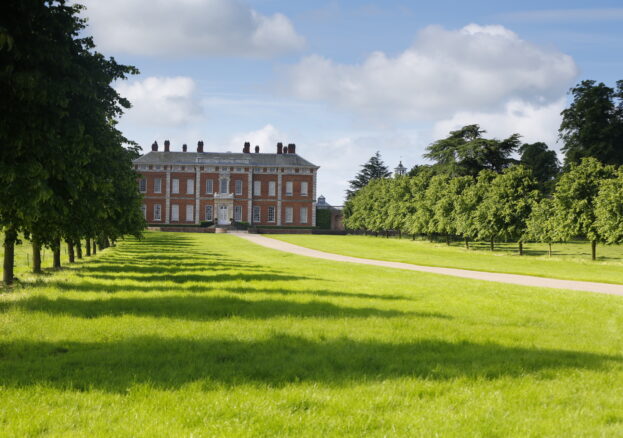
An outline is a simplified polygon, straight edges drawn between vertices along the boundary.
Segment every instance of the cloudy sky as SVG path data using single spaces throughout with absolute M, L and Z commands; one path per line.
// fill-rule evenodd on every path
M 153 141 L 171 140 L 173 150 L 180 150 L 184 142 L 193 151 L 198 140 L 204 140 L 207 150 L 240 152 L 246 140 L 268 152 L 275 152 L 277 142 L 296 143 L 298 154 L 320 166 L 318 190 L 334 205 L 341 204 L 348 181 L 377 149 L 392 169 L 401 160 L 408 167 L 426 161 L 421 157 L 427 144 L 466 124 L 478 123 L 493 137 L 503 138 L 518 132 L 526 142 L 545 141 L 555 149 L 561 110 L 568 104 L 567 90 L 581 79 L 594 79 L 612 86 L 623 74 L 623 8 L 620 1 L 531 1 L 515 2 L 481 1 L 460 2 L 441 0 L 434 2 L 386 0 L 382 1 L 180 0 L 86 0 L 87 16 L 98 50 L 120 62 L 138 67 L 142 73 L 115 86 L 134 106 L 123 117 L 119 127 L 147 151 Z

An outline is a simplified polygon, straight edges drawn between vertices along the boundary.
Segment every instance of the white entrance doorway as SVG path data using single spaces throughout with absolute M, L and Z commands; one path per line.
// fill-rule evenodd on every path
M 223 204 L 219 206 L 218 215 L 218 224 L 221 225 L 228 225 L 230 222 L 228 212 L 228 206 L 224 204 Z

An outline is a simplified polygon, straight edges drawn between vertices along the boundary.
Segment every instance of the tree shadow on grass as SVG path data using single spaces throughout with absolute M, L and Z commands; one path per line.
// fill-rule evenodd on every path
M 143 317 L 157 317 L 199 321 L 210 321 L 236 317 L 261 320 L 285 316 L 303 318 L 357 318 L 380 317 L 386 318 L 401 317 L 413 317 L 450 319 L 450 316 L 432 312 L 428 313 L 406 312 L 395 310 L 385 310 L 367 307 L 347 307 L 321 301 L 298 302 L 282 300 L 246 300 L 235 297 L 211 296 L 186 296 L 146 297 L 114 297 L 106 299 L 84 300 L 66 298 L 50 299 L 41 296 L 24 299 L 17 302 L 3 305 L 0 309 L 11 307 L 33 312 L 43 312 L 55 315 L 67 315 L 83 318 L 92 318 L 129 315 Z
M 175 275 L 144 275 L 139 277 L 117 276 L 111 276 L 109 280 L 91 281 L 81 279 L 77 281 L 49 281 L 45 283 L 48 287 L 52 287 L 64 292 L 93 292 L 113 294 L 123 292 L 165 292 L 179 289 L 188 292 L 206 292 L 216 289 L 220 289 L 218 285 L 229 282 L 252 282 L 256 284 L 269 283 L 284 281 L 288 282 L 309 279 L 308 277 L 270 273 L 243 273 L 239 272 L 225 273 L 222 272 L 210 275 L 191 274 Z M 88 276 L 85 278 L 93 278 Z
M 247 288 L 241 287 L 227 287 L 219 289 L 220 290 L 236 294 L 248 295 L 253 294 L 273 294 L 285 296 L 292 295 L 311 295 L 327 297 L 334 297 L 353 298 L 398 301 L 402 300 L 407 301 L 413 301 L 415 298 L 401 295 L 383 294 L 384 295 L 353 292 L 343 292 L 330 290 L 312 289 L 298 289 L 294 290 L 290 289 L 266 288 L 259 288 L 251 287 Z
M 435 381 L 463 378 L 477 380 L 524 376 L 532 373 L 547 378 L 557 371 L 570 369 L 601 370 L 621 366 L 622 357 L 571 351 L 510 347 L 491 343 L 453 342 L 435 340 L 401 343 L 345 339 L 313 340 L 298 337 L 282 335 L 260 340 L 240 340 L 218 339 L 193 340 L 176 338 L 138 337 L 112 342 L 46 342 L 14 341 L 10 344 L 0 344 L 0 385 L 15 387 L 42 385 L 67 390 L 99 390 L 121 394 L 136 384 L 147 384 L 153 387 L 172 390 L 189 383 L 202 382 L 206 390 L 222 385 L 231 386 L 246 384 L 276 387 L 298 382 L 316 382 L 335 385 L 359 384 L 363 381 L 380 381 L 388 379 L 410 377 Z

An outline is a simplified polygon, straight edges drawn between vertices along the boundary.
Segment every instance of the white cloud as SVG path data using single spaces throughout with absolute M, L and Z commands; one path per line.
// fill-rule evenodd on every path
M 265 57 L 300 49 L 304 44 L 304 38 L 297 34 L 288 18 L 278 13 L 269 16 L 263 15 L 236 0 L 93 0 L 88 2 L 87 14 L 98 48 L 104 52 L 123 53 L 138 55 L 200 56 L 205 55 Z
M 382 52 L 374 52 L 358 65 L 339 64 L 329 59 L 316 55 L 308 56 L 287 71 L 288 92 L 301 99 L 326 101 L 340 107 L 353 110 L 378 119 L 399 117 L 406 120 L 448 118 L 460 111 L 493 111 L 504 108 L 510 100 L 521 100 L 535 106 L 547 106 L 564 94 L 578 74 L 578 70 L 572 58 L 555 50 L 539 47 L 522 39 L 516 34 L 502 26 L 482 26 L 471 24 L 459 30 L 450 31 L 437 26 L 427 27 L 419 33 L 412 47 L 393 58 Z
M 146 79 L 129 82 L 121 82 L 116 85 L 117 91 L 123 96 L 130 100 L 133 106 L 123 117 L 123 123 L 155 126 L 183 126 L 194 120 L 203 113 L 197 96 L 196 85 L 192 78 L 186 77 L 147 77 Z
M 280 131 L 270 124 L 268 124 L 261 128 L 261 129 L 244 133 L 235 134 L 229 142 L 233 152 L 241 152 L 242 149 L 245 142 L 250 142 L 252 152 L 255 146 L 260 146 L 260 152 L 265 153 L 276 153 L 276 142 L 281 142 L 285 145 L 292 142 L 286 134 Z
M 470 124 L 479 124 L 481 128 L 487 131 L 486 137 L 506 138 L 515 133 L 521 134 L 523 142 L 530 143 L 542 141 L 547 143 L 550 148 L 555 148 L 558 128 L 561 122 L 561 111 L 566 107 L 566 99 L 562 98 L 550 104 L 542 106 L 533 105 L 519 100 L 513 100 L 507 103 L 502 111 L 493 113 L 481 112 L 459 112 L 449 119 L 439 121 L 434 125 L 433 134 L 435 139 L 446 138 L 449 132 Z

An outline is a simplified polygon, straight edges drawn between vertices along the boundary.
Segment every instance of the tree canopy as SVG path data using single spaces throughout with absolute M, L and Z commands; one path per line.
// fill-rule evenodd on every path
M 482 130 L 478 124 L 464 126 L 458 130 L 450 132 L 449 136 L 433 143 L 427 147 L 424 157 L 433 161 L 439 170 L 452 176 L 462 176 L 467 175 L 476 176 L 482 170 L 491 170 L 499 173 L 516 161 L 511 156 L 520 146 L 520 134 L 514 134 L 503 140 L 487 139 L 482 136 L 486 131 Z
M 367 185 L 372 179 L 388 178 L 391 176 L 391 172 L 382 159 L 379 151 L 377 151 L 368 161 L 361 166 L 362 169 L 359 171 L 353 180 L 349 181 L 349 188 L 347 191 L 347 200 L 349 199 L 361 189 Z
M 618 81 L 615 89 L 593 80 L 585 80 L 569 91 L 573 99 L 570 106 L 561 112 L 563 118 L 559 130 L 559 137 L 564 143 L 562 150 L 565 154 L 565 165 L 578 164 L 582 158 L 593 157 L 605 164 L 623 165 L 623 80 Z
M 537 181 L 539 189 L 543 193 L 552 193 L 555 178 L 559 175 L 560 167 L 555 150 L 550 150 L 546 144 L 542 142 L 538 142 L 530 144 L 524 144 L 519 148 L 520 158 L 519 162 L 526 168 L 531 170 L 533 176 Z
M 9 285 L 13 280 L 13 249 L 18 231 L 33 239 L 33 248 L 42 243 L 58 250 L 61 237 L 70 244 L 84 237 L 116 238 L 128 233 L 139 235 L 144 226 L 140 212 L 140 198 L 131 161 L 138 149 L 123 147 L 128 141 L 116 127 L 116 120 L 130 104 L 110 84 L 138 72 L 134 67 L 122 65 L 96 51 L 92 38 L 82 36 L 87 21 L 79 16 L 84 7 L 61 0 L 8 0 L 0 3 L 0 13 L 4 26 L 0 40 L 0 110 L 3 115 L 0 125 L 0 208 L 0 227 L 5 233 L 4 283 Z

